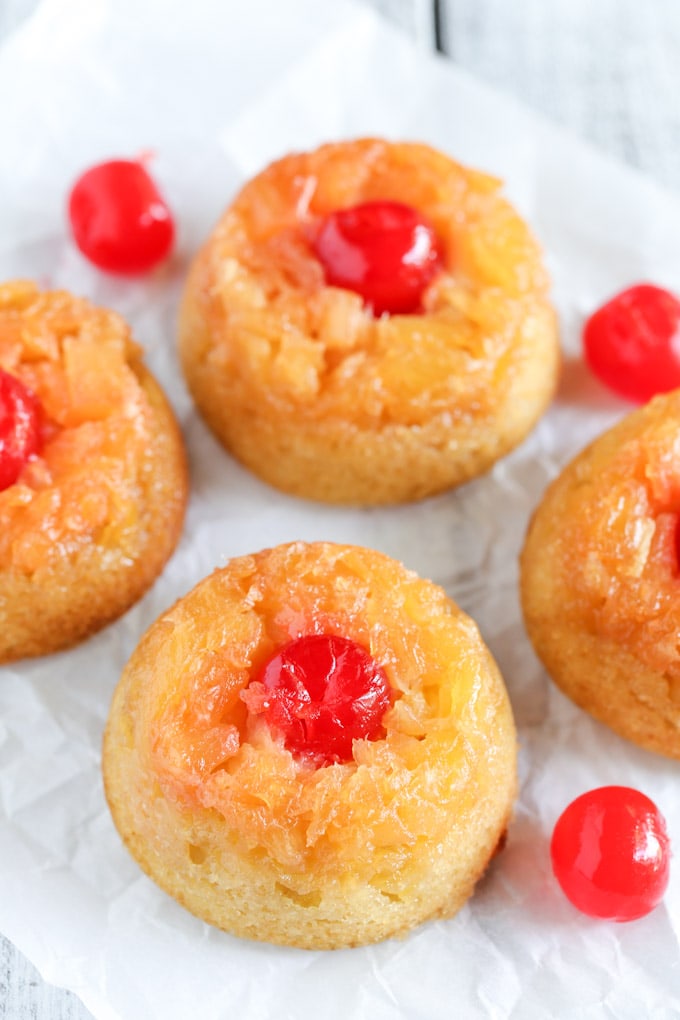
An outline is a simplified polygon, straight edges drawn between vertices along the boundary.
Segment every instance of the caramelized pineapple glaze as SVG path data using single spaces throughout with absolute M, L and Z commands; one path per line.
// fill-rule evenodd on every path
M 105 787 L 114 819 L 131 853 L 156 882 L 200 918 L 240 936 L 306 948 L 332 948 L 373 942 L 405 931 L 427 918 L 451 916 L 463 905 L 504 835 L 515 791 L 516 739 L 510 707 L 501 677 L 473 622 L 438 588 L 382 554 L 351 546 L 294 543 L 232 560 L 193 589 L 150 628 L 130 660 L 114 697 L 104 744 Z M 350 760 L 326 764 L 287 749 L 282 735 L 251 709 L 250 686 L 274 652 L 289 642 L 309 634 L 335 634 L 362 646 L 386 675 L 392 692 L 380 736 L 354 740 Z
M 0 492 L 0 662 L 46 653 L 71 645 L 120 615 L 147 590 L 162 568 L 179 538 L 186 499 L 186 474 L 182 443 L 172 414 L 156 382 L 143 365 L 140 349 L 131 341 L 129 329 L 120 317 L 61 291 L 41 293 L 31 282 L 0 284 L 0 369 L 19 381 L 38 400 L 42 439 L 39 452 L 28 459 L 15 482 Z
M 551 399 L 558 365 L 557 331 L 540 250 L 524 222 L 502 196 L 497 179 L 466 169 L 425 145 L 366 140 L 326 145 L 313 153 L 288 156 L 267 168 L 245 186 L 195 260 L 186 288 L 180 324 L 180 351 L 188 385 L 209 426 L 232 453 L 267 482 L 293 494 L 334 503 L 379 504 L 415 500 L 459 484 L 483 472 L 524 438 Z M 312 244 L 325 217 L 340 209 L 382 199 L 407 203 L 431 222 L 443 251 L 441 269 L 427 286 L 418 313 L 374 316 L 357 292 L 328 285 Z
M 522 596 L 527 629 L 537 651 L 555 682 L 578 704 L 625 737 L 649 749 L 680 760 L 680 530 L 680 390 L 656 398 L 621 421 L 582 452 L 547 490 L 530 526 L 522 558 Z

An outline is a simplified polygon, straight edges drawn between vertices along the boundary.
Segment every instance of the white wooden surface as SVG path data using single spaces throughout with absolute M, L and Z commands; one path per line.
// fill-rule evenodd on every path
M 461 66 L 500 89 L 510 93 L 620 159 L 638 167 L 669 188 L 680 190 L 680 2 L 674 0 L 513 0 L 441 0 L 441 39 L 447 54 Z M 74 995 L 45 984 L 27 960 L 0 935 L 0 1020 L 88 1020 L 90 1015 Z M 425 46 L 431 44 L 430 0 L 368 0 Z M 37 0 L 0 0 L 0 40 L 32 10 Z

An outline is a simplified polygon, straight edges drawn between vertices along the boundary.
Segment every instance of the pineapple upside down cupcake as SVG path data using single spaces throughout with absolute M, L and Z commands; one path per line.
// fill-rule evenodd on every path
M 150 628 L 130 660 L 114 696 L 104 742 L 103 768 L 106 792 L 115 823 L 131 854 L 157 883 L 197 916 L 236 935 L 304 948 L 334 948 L 369 943 L 404 932 L 425 919 L 450 916 L 461 907 L 504 837 L 515 791 L 516 739 L 510 707 L 501 677 L 473 622 L 436 587 L 382 554 L 351 546 L 294 543 L 232 560 L 193 589 Z
M 264 480 L 289 493 L 331 503 L 386 504 L 418 499 L 453 487 L 485 471 L 525 437 L 552 398 L 558 363 L 557 329 L 540 250 L 525 224 L 500 193 L 498 180 L 464 168 L 428 146 L 367 139 L 326 145 L 314 152 L 289 156 L 268 167 L 244 187 L 195 260 L 186 287 L 180 319 L 180 353 L 188 385 L 205 420 L 227 449 Z
M 651 750 L 680 760 L 680 444 L 680 389 L 658 397 L 617 424 L 578 455 L 548 489 L 531 522 L 521 560 L 521 590 L 526 625 L 534 647 L 555 682 L 576 703 L 624 737 Z
M 187 485 L 183 445 L 172 413 L 121 317 L 62 291 L 40 292 L 33 283 L 18 281 L 0 285 L 0 663 L 47 653 L 73 645 L 122 614 L 147 590 L 161 570 L 179 538 L 185 508 Z

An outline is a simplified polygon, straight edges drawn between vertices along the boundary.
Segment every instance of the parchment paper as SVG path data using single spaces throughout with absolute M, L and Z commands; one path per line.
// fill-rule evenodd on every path
M 46 0 L 0 53 L 0 278 L 25 275 L 87 295 L 126 314 L 179 415 L 192 461 L 192 493 L 185 533 L 175 557 L 148 596 L 117 623 L 73 651 L 0 670 L 0 927 L 51 981 L 74 990 L 98 1019 L 157 1020 L 288 1017 L 297 1020 L 568 1017 L 666 1018 L 680 1014 L 680 870 L 676 864 L 664 904 L 642 921 L 623 926 L 595 921 L 578 914 L 563 897 L 549 872 L 548 843 L 555 819 L 574 796 L 599 784 L 631 784 L 657 800 L 680 846 L 679 766 L 626 744 L 568 702 L 548 681 L 524 637 L 517 597 L 517 556 L 530 512 L 550 478 L 584 443 L 628 410 L 590 378 L 579 357 L 579 333 L 584 316 L 617 289 L 642 279 L 676 287 L 680 278 L 680 203 L 642 178 L 610 162 L 438 59 L 426 57 L 367 10 L 346 4 L 321 5 L 311 1 L 167 4 L 156 0 Z M 508 683 L 521 740 L 521 794 L 506 850 L 456 919 L 423 926 L 406 939 L 359 950 L 314 954 L 243 942 L 204 926 L 154 887 L 128 858 L 107 815 L 99 774 L 100 740 L 110 698 L 123 665 L 143 631 L 163 609 L 227 557 L 296 538 L 348 541 L 379 548 L 440 583 L 478 621 Z M 489 475 L 456 492 L 409 507 L 361 511 L 336 510 L 282 496 L 250 476 L 216 445 L 193 410 L 179 374 L 175 351 L 175 317 L 179 291 L 189 258 L 244 178 L 289 149 L 367 133 L 431 142 L 461 160 L 500 176 L 546 248 L 563 332 L 565 367 L 559 398 L 531 437 Z M 151 149 L 157 154 L 152 169 L 179 219 L 179 249 L 170 264 L 143 281 L 110 280 L 84 263 L 65 229 L 64 204 L 70 184 L 88 163 Z

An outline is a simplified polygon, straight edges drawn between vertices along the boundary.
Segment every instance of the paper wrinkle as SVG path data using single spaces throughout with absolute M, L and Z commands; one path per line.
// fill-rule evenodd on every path
M 81 293 L 126 315 L 177 412 L 190 455 L 192 491 L 184 536 L 159 582 L 123 619 L 71 652 L 3 668 L 0 686 L 0 928 L 31 958 L 47 979 L 72 988 L 101 1020 L 186 1020 L 200 1001 L 202 1019 L 289 1017 L 319 1020 L 474 1017 L 671 1017 L 680 1014 L 680 877 L 677 860 L 663 907 L 632 925 L 611 925 L 579 916 L 560 893 L 550 871 L 548 843 L 557 815 L 574 796 L 597 785 L 622 782 L 642 789 L 662 806 L 676 845 L 680 846 L 679 766 L 627 744 L 571 704 L 547 679 L 524 634 L 517 592 L 517 559 L 530 515 L 547 483 L 580 448 L 629 409 L 592 380 L 580 357 L 580 331 L 587 312 L 617 290 L 643 278 L 673 287 L 680 276 L 680 204 L 652 183 L 602 157 L 440 59 L 429 59 L 365 8 L 291 0 L 285 5 L 256 0 L 237 11 L 202 0 L 174 6 L 171 20 L 161 0 L 47 0 L 0 51 L 0 93 L 13 99 L 0 107 L 0 279 L 23 274 Z M 359 950 L 313 953 L 248 943 L 206 927 L 159 891 L 139 870 L 120 843 L 106 807 L 99 770 L 101 737 L 114 684 L 142 633 L 163 610 L 227 557 L 298 538 L 353 542 L 382 550 L 438 582 L 475 618 L 505 676 L 519 727 L 521 792 L 507 846 L 456 919 L 424 925 L 406 938 Z M 428 141 L 460 160 L 501 177 L 547 250 L 566 358 L 558 399 L 527 441 L 488 475 L 457 491 L 413 506 L 359 511 L 315 505 L 276 493 L 231 460 L 211 437 L 192 405 L 180 375 L 175 347 L 177 305 L 190 257 L 244 179 L 272 158 L 325 141 L 369 134 Z M 138 282 L 108 278 L 86 264 L 65 235 L 64 201 L 74 178 L 88 163 L 113 155 L 134 155 L 146 147 L 156 151 L 152 169 L 179 221 L 178 250 L 166 267 Z

